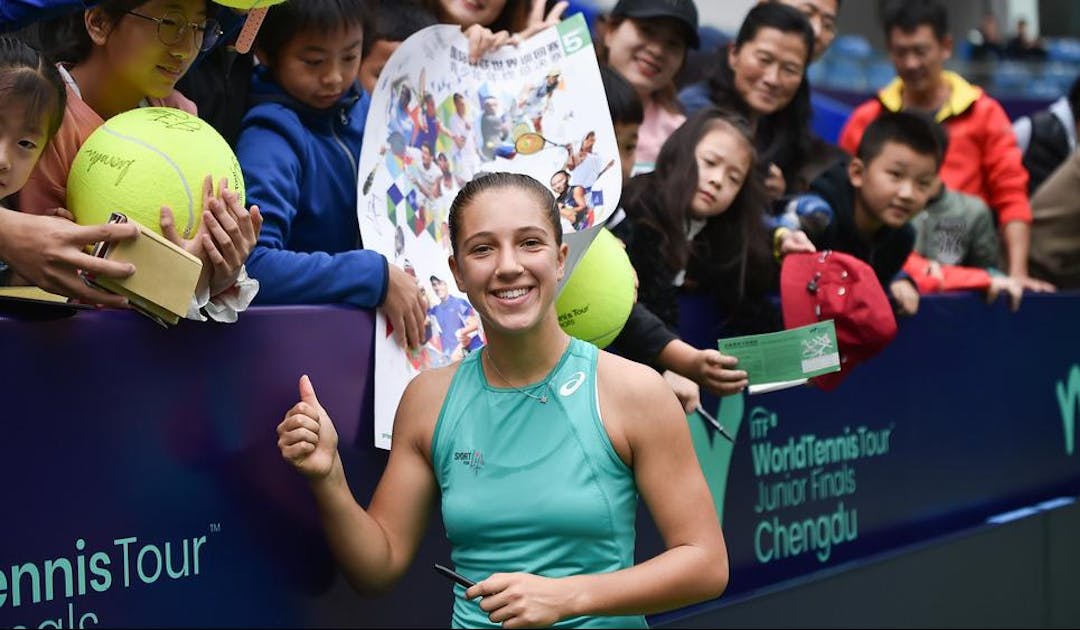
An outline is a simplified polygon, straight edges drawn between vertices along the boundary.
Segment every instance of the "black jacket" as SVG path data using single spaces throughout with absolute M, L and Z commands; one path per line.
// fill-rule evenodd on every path
M 200 118 L 210 123 L 234 149 L 241 126 L 241 121 L 248 108 L 249 87 L 254 69 L 254 53 L 240 54 L 230 45 L 225 44 L 233 39 L 243 25 L 246 18 L 225 7 L 221 7 L 214 17 L 221 23 L 226 33 L 211 51 L 202 53 L 175 86 L 178 91 L 196 103 Z
M 846 162 L 835 165 L 811 183 L 811 191 L 821 196 L 833 209 L 833 220 L 822 232 L 808 235 L 819 250 L 827 249 L 848 253 L 868 263 L 874 270 L 883 287 L 888 287 L 891 281 L 900 273 L 904 263 L 914 247 L 916 233 L 909 223 L 896 230 L 883 226 L 867 242 L 856 230 L 854 215 L 855 189 L 849 182 Z
M 693 238 L 683 288 L 675 286 L 676 271 L 666 261 L 662 235 L 646 221 L 646 203 L 657 202 L 650 194 L 657 191 L 651 175 L 635 177 L 630 189 L 640 193 L 623 196 L 629 202 L 624 208 L 628 218 L 610 229 L 627 245 L 627 253 L 638 275 L 638 301 L 621 333 L 612 344 L 611 350 L 632 360 L 656 366 L 656 356 L 671 340 L 678 339 L 679 321 L 679 292 L 707 293 L 715 297 L 721 311 L 727 315 L 723 333 L 719 328 L 715 334 L 768 332 L 782 328 L 779 313 L 767 293 L 776 289 L 779 270 L 769 256 L 753 255 L 766 247 L 749 248 L 744 260 L 748 270 L 744 273 L 742 265 L 718 264 L 718 260 L 728 257 L 718 255 L 710 237 L 712 226 L 708 226 Z
M 640 227 L 628 216 L 616 224 L 609 224 L 609 228 L 627 247 L 627 252 L 639 279 L 638 297 L 622 330 L 608 349 L 624 357 L 659 369 L 656 358 L 666 345 L 678 338 L 678 306 L 676 288 L 672 284 L 675 275 L 663 272 L 666 268 L 658 255 L 654 256 L 639 245 L 650 240 L 656 243 L 657 235 L 646 227 Z M 666 311 L 660 316 L 653 308 Z M 670 291 L 658 290 L 666 286 Z
M 1023 165 L 1029 173 L 1028 193 L 1032 196 L 1039 187 L 1068 157 L 1071 152 L 1068 133 L 1058 116 L 1048 110 L 1042 110 L 1031 115 L 1031 135 L 1028 147 L 1023 156 Z

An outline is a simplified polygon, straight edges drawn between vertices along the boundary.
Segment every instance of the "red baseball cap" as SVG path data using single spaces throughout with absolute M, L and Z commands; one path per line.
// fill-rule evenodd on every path
M 834 390 L 854 366 L 873 357 L 888 345 L 897 334 L 897 326 L 891 305 L 872 268 L 865 262 L 848 254 L 829 250 L 812 253 L 794 253 L 786 255 L 781 270 L 781 301 L 785 328 L 793 328 L 830 319 L 834 321 L 842 370 L 812 378 L 814 384 L 826 391 Z

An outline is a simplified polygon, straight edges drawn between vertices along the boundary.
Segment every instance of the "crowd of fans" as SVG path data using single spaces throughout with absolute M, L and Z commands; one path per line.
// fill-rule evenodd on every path
M 945 5 L 929 0 L 886 5 L 882 25 L 896 78 L 851 114 L 835 147 L 812 133 L 809 65 L 824 54 L 835 37 L 840 0 L 766 1 L 750 9 L 733 40 L 708 55 L 694 54 L 703 39 L 694 2 L 623 1 L 592 24 L 609 100 L 627 174 L 623 204 L 609 225 L 624 240 L 641 282 L 638 304 L 615 350 L 672 374 L 673 385 L 679 375 L 722 395 L 746 385 L 730 358 L 680 345 L 676 296 L 681 291 L 711 293 L 727 315 L 727 334 L 780 328 L 778 311 L 770 302 L 784 254 L 830 247 L 857 255 L 873 265 L 900 314 L 915 314 L 920 293 L 966 288 L 1008 293 L 1015 309 L 1023 292 L 1077 284 L 1067 178 L 1076 143 L 1077 90 L 1012 127 L 1001 105 L 979 87 L 943 67 L 953 51 Z M 108 117 L 142 105 L 161 104 L 196 112 L 214 125 L 237 150 L 252 208 L 206 188 L 208 218 L 193 239 L 172 238 L 205 261 L 206 274 L 191 311 L 229 322 L 254 299 L 254 303 L 344 303 L 383 310 L 406 346 L 417 347 L 430 332 L 434 300 L 416 289 L 415 273 L 359 245 L 354 177 L 361 148 L 370 89 L 390 54 L 411 34 L 436 22 L 459 24 L 470 40 L 470 58 L 521 39 L 560 19 L 568 3 L 494 2 L 476 10 L 451 2 L 368 3 L 358 0 L 289 2 L 271 9 L 251 53 L 240 53 L 232 44 L 244 23 L 242 12 L 202 0 L 105 0 L 83 11 L 62 0 L 8 18 L 10 27 L 29 25 L 3 41 L 2 108 L 25 129 L 6 129 L 12 175 L 6 178 L 0 244 L 12 278 L 80 299 L 115 306 L 119 300 L 83 285 L 76 271 L 122 276 L 132 271 L 84 256 L 82 246 L 102 238 L 130 238 L 128 227 L 75 227 L 65 209 L 65 176 L 80 145 Z M 453 119 L 439 122 L 432 104 L 401 91 L 403 147 L 390 146 L 416 174 L 423 200 L 460 187 L 448 165 L 474 166 L 485 157 L 468 131 L 463 101 Z M 571 212 L 581 205 L 570 158 L 563 179 L 551 177 L 555 194 Z M 900 145 L 934 160 L 929 173 L 900 156 L 887 160 L 880 178 L 875 165 Z M 979 30 L 987 47 L 997 40 L 995 24 L 989 17 Z M 454 151 L 435 156 L 438 134 L 453 138 Z M 883 116 L 886 132 L 867 135 L 867 129 Z M 807 207 L 827 208 L 810 222 Z M 162 209 L 163 227 L 172 225 L 169 209 Z M 1013 41 L 1001 51 L 1035 44 Z
M 882 26 L 896 78 L 852 112 L 835 147 L 813 134 L 809 67 L 833 42 L 841 0 L 772 0 L 751 7 L 733 40 L 709 54 L 695 53 L 703 39 L 693 0 L 622 0 L 592 26 L 625 180 L 621 206 L 606 224 L 623 242 L 638 278 L 637 302 L 612 351 L 657 369 L 688 412 L 699 407 L 702 388 L 720 397 L 741 392 L 749 383 L 734 357 L 688 344 L 679 337 L 679 294 L 709 295 L 725 316 L 722 335 L 769 331 L 783 327 L 776 301 L 781 265 L 788 254 L 826 250 L 846 252 L 868 263 L 899 316 L 916 315 L 921 294 L 952 290 L 982 290 L 992 302 L 1001 293 L 1018 309 L 1025 292 L 1080 287 L 1080 155 L 1076 151 L 1079 87 L 1044 111 L 1011 123 L 1001 105 L 976 84 L 943 66 L 953 53 L 946 6 L 939 0 L 909 0 L 884 6 Z M 245 23 L 242 12 L 204 0 L 102 0 L 85 9 L 81 1 L 30 2 L 35 11 L 3 15 L 12 33 L 0 38 L 0 248 L 10 282 L 29 283 L 84 302 L 122 307 L 122 299 L 85 285 L 80 272 L 125 278 L 133 268 L 85 254 L 89 243 L 135 238 L 131 225 L 78 226 L 66 209 L 65 179 L 80 145 L 111 116 L 151 104 L 182 108 L 211 122 L 236 150 L 244 175 L 249 208 L 225 187 L 204 186 L 205 212 L 198 233 L 188 240 L 175 233 L 171 211 L 163 207 L 160 227 L 171 240 L 203 260 L 204 271 L 188 317 L 233 322 L 249 304 L 341 303 L 383 310 L 403 346 L 417 350 L 435 337 L 453 362 L 479 349 L 478 320 L 466 301 L 448 295 L 446 279 L 430 277 L 438 302 L 429 296 L 406 261 L 363 248 L 358 229 L 358 167 L 372 87 L 388 58 L 406 37 L 434 23 L 455 24 L 467 35 L 473 62 L 494 48 L 518 42 L 559 21 L 569 3 L 511 0 L 471 3 L 437 0 L 370 3 L 364 0 L 292 0 L 270 8 L 251 53 L 232 46 Z M 422 89 L 399 89 L 386 150 L 403 161 L 424 210 L 449 203 L 470 184 L 461 177 L 502 150 L 471 126 L 497 122 L 495 114 L 454 97 L 452 115 L 440 114 Z M 586 205 L 576 170 L 592 157 L 584 141 L 549 182 L 553 208 L 565 219 Z M 980 32 L 986 54 L 1037 56 L 1037 44 L 1020 38 L 996 48 L 994 26 L 988 21 Z M 551 73 L 534 95 L 541 107 L 561 78 Z M 468 323 L 465 336 L 447 329 L 450 318 Z M 318 426 L 317 401 L 302 413 Z M 435 151 L 440 136 L 452 142 L 450 152 Z M 308 384 L 304 401 L 316 401 Z
M 827 248 L 853 253 L 872 265 L 900 315 L 915 314 L 920 293 L 957 289 L 1007 293 L 1016 309 L 1024 291 L 1077 286 L 1071 185 L 1075 174 L 1077 87 L 1049 108 L 1011 124 L 1000 104 L 979 87 L 943 67 L 953 52 L 946 7 L 935 0 L 894 3 L 883 8 L 883 27 L 896 78 L 851 114 L 835 147 L 812 133 L 809 67 L 835 39 L 840 0 L 792 0 L 759 3 L 749 11 L 734 38 L 714 53 L 690 55 L 703 41 L 693 1 L 624 0 L 594 21 L 595 39 L 627 178 L 622 206 L 608 225 L 624 240 L 640 281 L 637 306 L 614 350 L 666 372 L 689 409 L 696 399 L 685 379 L 718 394 L 731 394 L 747 384 L 730 357 L 689 347 L 678 338 L 678 292 L 709 292 L 727 315 L 725 334 L 771 330 L 781 326 L 774 300 L 779 264 L 787 253 Z M 470 58 L 522 39 L 559 20 L 568 4 L 513 0 L 473 5 L 435 1 L 373 4 L 359 0 L 297 0 L 271 8 L 251 53 L 231 46 L 244 24 L 242 12 L 203 0 L 105 0 L 84 11 L 60 0 L 8 17 L 8 27 L 31 25 L 5 37 L 0 52 L 0 105 L 6 113 L 6 161 L 0 241 L 12 281 L 32 283 L 73 298 L 108 305 L 120 302 L 80 282 L 78 270 L 123 277 L 131 268 L 89 259 L 82 247 L 97 240 L 131 238 L 130 227 L 76 227 L 65 209 L 65 176 L 82 142 L 110 116 L 147 104 L 167 105 L 198 114 L 215 126 L 238 151 L 251 208 L 240 207 L 234 195 L 204 186 L 208 212 L 198 235 L 188 241 L 174 234 L 170 210 L 162 209 L 162 227 L 179 244 L 203 259 L 205 270 L 190 316 L 232 321 L 250 303 L 344 303 L 383 310 L 407 347 L 418 347 L 430 333 L 435 300 L 418 289 L 414 272 L 359 243 L 355 176 L 371 89 L 389 55 L 412 33 L 438 22 L 460 25 L 470 41 Z M 477 146 L 465 115 L 466 104 L 455 100 L 456 116 L 440 122 L 430 96 L 402 90 L 389 148 L 409 166 L 424 201 L 458 189 L 489 147 Z M 573 150 L 565 168 L 550 181 L 564 214 L 585 205 L 575 180 Z M 992 18 L 978 29 L 985 48 L 1000 39 Z M 1022 31 L 1000 51 L 1034 48 Z M 454 151 L 434 155 L 439 134 L 452 138 Z

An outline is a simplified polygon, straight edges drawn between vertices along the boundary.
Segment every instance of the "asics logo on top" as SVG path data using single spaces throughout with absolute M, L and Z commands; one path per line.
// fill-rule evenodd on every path
M 564 397 L 571 395 L 583 384 L 586 379 L 586 375 L 583 371 L 578 371 L 567 381 L 559 388 L 559 394 Z

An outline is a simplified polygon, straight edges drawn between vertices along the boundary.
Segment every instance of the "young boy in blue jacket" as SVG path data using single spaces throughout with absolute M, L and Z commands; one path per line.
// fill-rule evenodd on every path
M 416 279 L 375 251 L 362 249 L 357 216 L 357 171 L 369 101 L 356 80 L 366 19 L 365 0 L 300 0 L 276 5 L 269 10 L 256 41 L 256 52 L 262 64 L 253 75 L 249 98 L 253 105 L 243 119 L 236 151 L 244 173 L 248 199 L 263 209 L 264 225 L 257 244 L 247 263 L 249 274 L 261 281 L 257 304 L 298 304 L 343 303 L 365 308 L 381 307 L 398 337 L 410 347 L 419 345 L 426 315 Z

